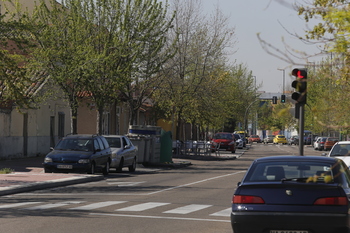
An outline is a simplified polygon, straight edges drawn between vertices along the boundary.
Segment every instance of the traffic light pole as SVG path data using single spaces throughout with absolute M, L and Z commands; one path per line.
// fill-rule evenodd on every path
M 302 156 L 304 155 L 304 118 L 305 104 L 300 104 L 299 107 L 299 155 Z

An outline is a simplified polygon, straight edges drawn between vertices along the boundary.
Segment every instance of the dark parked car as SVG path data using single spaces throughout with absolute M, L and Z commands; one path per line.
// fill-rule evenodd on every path
M 111 149 L 107 141 L 103 136 L 93 135 L 70 135 L 61 139 L 52 151 L 46 155 L 43 165 L 45 173 L 58 172 L 74 172 L 94 174 L 97 171 L 102 171 L 104 175 L 107 175 L 109 171 L 111 160 Z
M 350 171 L 344 162 L 341 159 L 318 156 L 273 156 L 257 159 L 253 162 L 242 180 L 239 184 L 232 199 L 231 225 L 235 233 L 280 233 L 284 232 L 303 233 L 349 233 L 350 225 L 349 217 L 350 209 L 348 196 L 350 196 Z
M 127 136 L 119 135 L 104 135 L 104 136 L 108 142 L 112 150 L 111 162 L 110 167 L 112 168 L 116 168 L 117 171 L 122 171 L 123 166 L 124 167 L 128 167 L 128 168 L 130 172 L 134 172 L 136 170 L 137 156 L 137 149 L 130 140 Z

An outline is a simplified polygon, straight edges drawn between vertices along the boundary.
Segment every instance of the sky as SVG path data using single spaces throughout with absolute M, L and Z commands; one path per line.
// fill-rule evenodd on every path
M 321 51 L 314 45 L 307 45 L 289 33 L 297 33 L 303 36 L 305 35 L 305 31 L 308 27 L 302 17 L 298 15 L 296 11 L 290 3 L 295 2 L 290 0 L 202 0 L 203 7 L 204 11 L 213 12 L 216 5 L 229 18 L 230 26 L 235 27 L 236 35 L 235 39 L 237 52 L 230 56 L 230 61 L 235 61 L 240 64 L 245 64 L 248 69 L 252 71 L 252 74 L 256 80 L 257 86 L 262 85 L 258 90 L 273 93 L 283 93 L 283 78 L 285 83 L 284 87 L 285 91 L 292 90 L 290 83 L 295 78 L 290 75 L 293 68 L 302 68 L 309 62 L 315 62 L 311 59 L 307 60 L 301 59 L 293 59 L 300 64 L 293 64 L 280 59 L 267 53 L 261 45 L 257 36 L 258 33 L 263 40 L 273 45 L 282 51 L 285 51 L 285 44 L 296 50 L 313 54 Z

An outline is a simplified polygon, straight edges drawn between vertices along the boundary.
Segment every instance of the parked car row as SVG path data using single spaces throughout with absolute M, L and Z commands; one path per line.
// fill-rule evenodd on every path
M 137 149 L 127 136 L 117 135 L 107 135 L 103 136 L 97 135 L 68 135 L 60 140 L 54 148 L 51 148 L 51 152 L 46 155 L 43 165 L 45 173 L 60 172 L 76 172 L 93 174 L 97 172 L 101 172 L 106 176 L 109 172 L 110 168 L 114 168 L 118 171 L 121 171 L 123 167 L 128 167 L 130 172 L 135 171 L 137 159 Z
M 321 150 L 319 151 L 326 150 L 330 150 L 333 146 L 339 139 L 335 137 L 317 137 L 313 145 L 314 149 L 317 150 Z

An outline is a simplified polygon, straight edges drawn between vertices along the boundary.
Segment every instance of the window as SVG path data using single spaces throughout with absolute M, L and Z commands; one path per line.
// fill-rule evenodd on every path
M 279 181 L 282 179 L 298 179 L 298 181 L 307 182 L 327 182 L 333 181 L 333 171 L 330 164 L 324 163 L 314 163 L 306 162 L 308 163 L 298 162 L 275 162 L 271 163 L 259 163 L 253 168 L 251 170 L 250 174 L 248 174 L 246 180 L 251 181 Z
M 98 136 L 97 138 L 96 138 L 99 144 L 100 149 L 103 150 L 105 149 L 105 147 L 102 141 Z
M 99 143 L 96 139 L 92 140 L 94 141 L 94 149 L 97 150 L 101 150 L 101 148 Z

